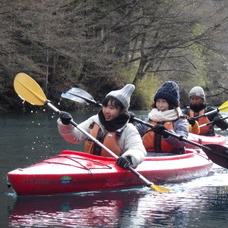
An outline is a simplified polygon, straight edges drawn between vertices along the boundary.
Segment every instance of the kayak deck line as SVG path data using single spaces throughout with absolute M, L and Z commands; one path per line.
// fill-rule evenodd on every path
M 76 168 L 83 169 L 88 171 L 92 174 L 93 174 L 92 171 L 94 169 L 112 169 L 112 167 L 102 162 L 100 162 L 94 159 L 90 159 L 77 156 L 72 157 L 72 156 L 61 155 L 57 155 L 57 156 L 49 158 L 40 162 L 39 164 L 45 163 L 50 164 L 62 165 L 67 166 L 71 166 Z M 82 160 L 93 163 L 93 164 L 97 163 L 97 164 L 102 167 L 89 167 L 85 165 L 84 165 L 80 162 L 78 160 Z M 59 158 L 66 158 L 74 162 L 79 165 L 66 163 L 66 161 L 62 162 L 57 162 L 52 160 L 57 159 Z M 25 168 L 24 169 L 29 168 L 36 165 L 36 164 L 29 166 Z M 22 172 L 23 168 L 20 169 Z M 75 160 L 76 158 L 77 160 Z M 50 160 L 52 161 L 49 161 Z
M 204 153 L 202 149 L 198 148 L 195 149 L 195 150 L 198 155 L 199 156 L 206 159 L 206 160 L 210 161 L 210 160 L 206 154 Z

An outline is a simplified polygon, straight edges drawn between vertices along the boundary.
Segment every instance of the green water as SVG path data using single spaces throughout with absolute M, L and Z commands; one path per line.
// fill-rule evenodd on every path
M 0 114 L 1 137 L 0 138 L 1 155 L 0 164 L 1 175 L 0 184 L 0 213 L 1 217 L 0 222 L 0 227 L 101 227 L 214 227 L 227 228 L 228 208 L 228 170 L 214 166 L 209 176 L 193 180 L 185 183 L 169 184 L 164 186 L 172 189 L 173 193 L 159 194 L 146 187 L 117 191 L 89 193 L 74 194 L 62 196 L 28 197 L 19 197 L 14 193 L 12 189 L 7 187 L 7 181 L 6 177 L 8 172 L 16 168 L 23 167 L 36 163 L 46 158 L 57 155 L 60 151 L 66 149 L 81 150 L 83 146 L 68 143 L 64 141 L 58 133 L 56 125 L 57 116 L 50 112 L 45 113 L 20 113 Z M 83 112 L 78 112 L 73 114 L 74 120 L 79 123 L 89 117 L 93 113 Z M 218 133 L 227 135 L 227 131 Z M 142 115 L 144 112 L 136 113 Z

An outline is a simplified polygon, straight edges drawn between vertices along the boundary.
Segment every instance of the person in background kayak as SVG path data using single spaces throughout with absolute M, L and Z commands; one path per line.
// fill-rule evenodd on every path
M 79 124 L 81 128 L 88 132 L 112 151 L 119 156 L 117 163 L 121 168 L 128 168 L 129 166 L 136 167 L 143 161 L 146 155 L 146 151 L 143 145 L 142 140 L 137 130 L 133 124 L 129 123 L 130 117 L 128 111 L 130 104 L 130 98 L 135 89 L 134 84 L 127 84 L 122 89 L 109 92 L 104 99 L 102 103 L 102 108 L 99 113 L 91 117 L 85 121 Z M 66 112 L 62 112 L 59 119 L 57 121 L 59 133 L 66 141 L 73 143 L 85 143 L 84 147 L 84 151 L 95 155 L 110 157 L 109 153 L 92 141 L 83 133 L 71 124 L 72 116 Z
M 195 86 L 190 90 L 189 95 L 190 105 L 183 109 L 183 113 L 187 115 L 189 123 L 193 126 L 198 122 L 199 126 L 210 122 L 213 121 L 213 124 L 207 125 L 202 127 L 198 127 L 198 133 L 196 128 L 196 131 L 192 131 L 192 133 L 203 135 L 211 136 L 215 135 L 214 128 L 214 124 L 222 130 L 226 130 L 228 128 L 228 124 L 226 120 L 221 120 L 222 116 L 217 112 L 210 114 L 211 115 L 201 117 L 196 120 L 193 117 L 198 116 L 216 109 L 215 107 L 209 106 L 206 103 L 205 93 L 202 87 L 198 86 Z
M 180 101 L 179 88 L 178 84 L 173 81 L 165 81 L 157 91 L 154 97 L 154 102 L 151 110 L 148 115 L 149 121 L 152 125 L 154 125 L 153 129 L 149 128 L 142 124 L 136 124 L 137 129 L 142 137 L 144 146 L 148 152 L 154 152 L 147 154 L 153 156 L 155 152 L 166 152 L 170 153 L 179 154 L 185 153 L 185 142 L 171 136 L 164 131 L 167 130 L 180 136 L 187 138 L 189 130 L 188 129 L 188 123 L 186 119 L 182 113 L 179 105 Z

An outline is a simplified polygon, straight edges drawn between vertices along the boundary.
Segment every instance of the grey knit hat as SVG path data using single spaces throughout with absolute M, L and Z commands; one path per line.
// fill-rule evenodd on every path
M 203 99 L 204 101 L 205 99 L 205 94 L 203 88 L 199 86 L 196 86 L 192 88 L 189 93 L 189 98 L 191 98 L 191 96 L 197 96 Z
M 109 96 L 115 97 L 117 99 L 121 102 L 126 109 L 127 111 L 130 106 L 130 100 L 131 96 L 135 89 L 135 86 L 132 84 L 128 84 L 126 85 L 121 89 L 112 91 L 107 94 L 106 97 Z

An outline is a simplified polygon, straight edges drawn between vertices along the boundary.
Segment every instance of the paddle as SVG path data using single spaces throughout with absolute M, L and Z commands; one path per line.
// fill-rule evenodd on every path
M 227 101 L 225 102 L 221 105 L 221 106 L 214 110 L 204 113 L 204 114 L 193 117 L 191 117 L 195 119 L 195 120 L 201 117 L 210 115 L 217 112 L 221 111 L 226 112 L 228 112 L 228 101 Z
M 220 166 L 225 167 L 223 168 L 228 168 L 228 148 L 221 145 L 213 144 L 202 145 L 195 142 L 190 141 L 183 137 L 173 133 L 167 130 L 165 130 L 165 133 L 169 134 L 171 136 L 176 138 L 181 141 L 184 141 L 188 143 L 196 146 L 203 149 L 203 150 L 212 161 Z M 100 103 L 95 101 L 92 97 L 92 99 L 90 99 L 91 95 L 89 93 L 89 96 L 85 96 L 81 94 L 78 91 L 82 90 L 78 88 L 74 88 L 74 90 L 71 89 L 61 95 L 63 97 L 72 100 L 74 100 L 70 98 L 73 96 L 77 97 L 79 94 L 80 98 L 81 99 L 83 99 L 87 102 L 92 104 L 101 105 Z M 138 122 L 147 126 L 153 129 L 154 126 L 149 123 L 135 117 L 133 119 L 137 122 Z M 68 96 L 68 91 L 70 91 L 70 96 Z
M 72 100 L 73 101 L 84 104 L 90 104 L 90 103 L 100 106 L 102 105 L 98 102 L 94 100 L 94 99 L 89 93 L 82 89 L 78 88 L 71 88 L 71 89 L 66 92 L 67 93 L 63 93 L 62 92 L 61 97 Z
M 208 125 L 213 125 L 214 123 L 214 121 L 211 121 L 211 122 L 203 124 L 199 126 L 200 128 Z M 224 120 L 228 118 L 228 116 L 226 117 L 221 118 L 221 120 Z
M 212 161 L 218 165 L 225 168 L 228 168 L 228 148 L 224 146 L 215 144 L 210 144 L 202 145 L 192 141 L 188 140 L 182 136 L 180 136 L 167 130 L 165 130 L 165 133 L 169 134 L 171 136 L 176 138 L 181 141 L 183 141 L 196 146 L 203 149 L 203 150 Z M 154 126 L 140 119 L 134 117 L 134 120 L 147 126 L 153 129 Z
M 48 106 L 57 113 L 60 115 L 61 111 L 51 104 L 49 100 L 48 101 L 43 91 L 37 82 L 34 80 L 28 75 L 24 73 L 20 73 L 18 74 L 17 74 L 14 80 L 14 88 L 17 94 L 24 100 L 34 105 L 40 105 L 38 106 L 46 105 Z M 134 174 L 138 177 L 149 187 L 153 190 L 155 191 L 162 192 L 166 192 L 170 191 L 170 189 L 160 186 L 158 186 L 148 180 L 134 169 L 131 167 L 127 168 Z M 108 148 L 95 138 L 82 128 L 76 123 L 72 120 L 69 122 L 94 142 L 98 144 L 99 146 L 105 150 L 112 156 L 118 160 L 118 156 L 115 154 Z

